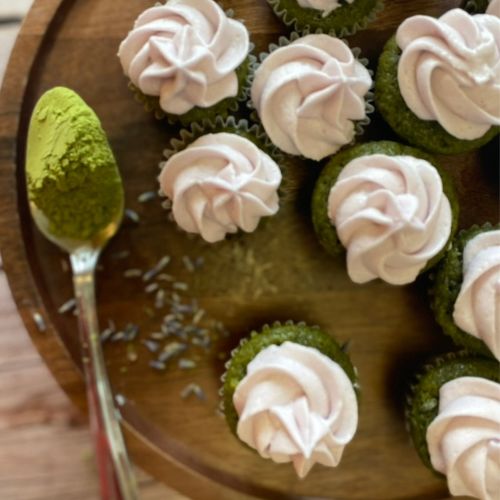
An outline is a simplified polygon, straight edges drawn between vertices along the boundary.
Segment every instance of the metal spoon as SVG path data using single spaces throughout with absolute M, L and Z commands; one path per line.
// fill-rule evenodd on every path
M 79 314 L 79 325 L 83 364 L 86 382 L 90 421 L 95 441 L 95 446 L 100 478 L 102 498 L 112 500 L 136 500 L 138 496 L 135 476 L 128 456 L 119 422 L 119 413 L 114 406 L 112 393 L 106 371 L 100 340 L 98 323 L 96 311 L 94 275 L 100 252 L 119 228 L 123 213 L 123 208 L 108 225 L 88 241 L 82 241 L 55 237 L 49 230 L 49 220 L 34 203 L 30 202 L 31 214 L 41 232 L 52 242 L 70 254 L 75 295 Z

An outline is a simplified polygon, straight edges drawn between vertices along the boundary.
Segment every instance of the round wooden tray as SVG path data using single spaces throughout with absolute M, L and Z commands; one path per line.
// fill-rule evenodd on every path
M 131 321 L 141 325 L 141 337 L 133 343 L 140 359 L 129 363 L 125 343 L 106 344 L 108 367 L 114 390 L 127 398 L 122 410 L 128 445 L 137 464 L 192 498 L 294 498 L 315 497 L 343 499 L 438 499 L 446 496 L 446 483 L 422 466 L 412 447 L 403 424 L 404 391 L 415 369 L 430 355 L 452 348 L 433 322 L 423 283 L 397 288 L 379 282 L 357 287 L 347 279 L 343 259 L 329 259 L 315 240 L 309 220 L 308 199 L 319 167 L 295 161 L 289 172 L 297 188 L 289 194 L 278 217 L 265 222 L 255 234 L 237 236 L 213 248 L 183 235 L 168 221 L 158 200 L 139 205 L 136 197 L 142 192 L 156 189 L 157 166 L 167 142 L 178 129 L 153 121 L 132 98 L 116 56 L 117 48 L 138 14 L 154 2 L 150 0 L 38 0 L 27 18 L 14 51 L 0 99 L 0 235 L 4 263 L 17 305 L 33 340 L 62 387 L 79 406 L 85 408 L 75 318 L 56 311 L 71 295 L 71 279 L 63 264 L 64 255 L 36 232 L 28 213 L 24 182 L 24 155 L 27 124 L 36 99 L 49 87 L 61 84 L 75 89 L 99 113 L 123 172 L 128 205 L 142 215 L 139 225 L 126 224 L 102 257 L 103 270 L 98 273 L 99 316 L 103 326 L 110 317 L 121 327 Z M 333 332 L 340 341 L 350 341 L 350 355 L 358 368 L 363 391 L 358 435 L 346 450 L 341 466 L 334 470 L 317 466 L 305 480 L 299 481 L 289 465 L 272 465 L 244 447 L 231 435 L 216 410 L 224 357 L 251 328 L 258 328 L 262 323 L 290 319 L 318 324 Z M 232 335 L 214 343 L 212 350 L 193 347 L 187 357 L 199 356 L 198 367 L 191 371 L 179 370 L 174 362 L 164 373 L 150 368 L 152 356 L 139 341 L 159 326 L 148 315 L 152 300 L 139 280 L 126 280 L 122 273 L 128 268 L 149 269 L 165 253 L 173 257 L 168 272 L 190 285 L 188 296 L 197 298 L 209 317 L 224 322 Z M 456 181 L 461 204 L 460 227 L 498 219 L 498 146 L 493 143 L 479 152 L 441 159 Z M 406 16 L 418 13 L 437 15 L 461 3 L 455 0 L 391 0 L 375 24 L 368 30 L 351 38 L 351 46 L 360 46 L 374 69 L 383 43 Z M 245 21 L 260 52 L 283 31 L 264 0 L 227 0 L 221 3 Z M 385 124 L 375 114 L 365 139 L 395 139 Z M 207 396 L 206 402 L 178 396 L 189 381 L 201 384 Z M 181 264 L 183 255 L 205 258 L 205 267 L 192 274 Z M 32 315 L 38 311 L 48 325 L 45 332 L 38 331 Z M 129 248 L 131 256 L 123 260 L 114 259 L 115 253 Z

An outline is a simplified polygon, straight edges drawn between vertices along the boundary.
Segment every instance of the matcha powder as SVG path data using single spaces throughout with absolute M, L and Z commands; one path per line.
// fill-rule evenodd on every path
M 113 221 L 118 220 L 123 209 L 123 187 L 115 159 L 99 120 L 93 110 L 74 92 L 67 88 L 57 87 L 45 93 L 38 102 L 33 112 L 29 128 L 26 165 L 27 183 L 29 199 L 49 220 L 49 231 L 56 237 L 62 237 L 80 240 L 89 240 Z

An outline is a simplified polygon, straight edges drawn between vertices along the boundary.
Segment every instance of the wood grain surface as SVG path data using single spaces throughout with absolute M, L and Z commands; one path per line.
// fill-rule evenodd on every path
M 130 321 L 140 324 L 141 336 L 133 343 L 139 359 L 131 363 L 127 357 L 127 346 L 119 342 L 105 346 L 108 368 L 114 389 L 128 401 L 121 409 L 129 447 L 136 462 L 160 479 L 168 478 L 173 486 L 195 498 L 282 498 L 315 497 L 343 499 L 444 498 L 447 485 L 421 465 L 407 437 L 402 414 L 405 389 L 416 367 L 431 354 L 446 351 L 451 347 L 439 333 L 428 308 L 424 282 L 398 289 L 379 282 L 357 287 L 348 280 L 342 259 L 331 259 L 322 252 L 313 235 L 308 212 L 308 198 L 319 168 L 296 160 L 287 165 L 288 186 L 280 214 L 251 235 L 239 236 L 211 247 L 181 233 L 167 220 L 158 200 L 145 204 L 137 203 L 139 193 L 156 188 L 157 165 L 169 140 L 179 130 L 154 121 L 131 98 L 116 58 L 117 47 L 140 12 L 150 5 L 150 1 L 100 0 L 72 1 L 38 0 L 22 30 L 0 99 L 0 220 L 2 252 L 16 302 L 33 339 L 56 378 L 77 405 L 84 407 L 75 318 L 56 311 L 71 295 L 70 275 L 65 271 L 64 256 L 37 233 L 28 217 L 23 174 L 24 143 L 29 114 L 41 92 L 55 85 L 66 85 L 76 90 L 97 110 L 109 135 L 124 178 L 128 206 L 141 214 L 140 224 L 126 224 L 104 254 L 98 278 L 99 315 L 103 324 L 112 318 L 121 329 Z M 350 354 L 359 371 L 363 389 L 359 430 L 337 470 L 316 467 L 305 481 L 298 481 L 290 467 L 267 463 L 237 443 L 216 411 L 224 357 L 249 330 L 269 321 L 289 319 L 316 323 L 333 332 L 340 341 L 350 341 Z M 209 351 L 192 346 L 188 355 L 198 357 L 198 368 L 188 372 L 171 365 L 165 372 L 156 372 L 148 366 L 152 356 L 140 342 L 159 326 L 159 313 L 150 318 L 151 299 L 141 282 L 122 278 L 126 268 L 149 269 L 165 253 L 173 257 L 168 272 L 190 287 L 183 300 L 197 298 L 209 318 L 224 322 L 232 335 L 215 342 Z M 498 171 L 490 166 L 497 160 L 495 143 L 476 153 L 440 159 L 456 182 L 462 210 L 460 226 L 498 219 Z M 459 3 L 453 0 L 392 1 L 372 28 L 353 37 L 351 44 L 360 47 L 374 69 L 383 43 L 405 17 L 417 12 L 438 15 Z M 221 1 L 247 23 L 259 52 L 283 32 L 264 0 Z M 375 115 L 365 137 L 371 139 L 395 139 L 385 124 Z M 189 381 L 199 383 L 206 393 L 206 402 L 178 396 Z M 182 256 L 204 257 L 205 267 L 193 275 L 182 265 Z M 48 327 L 39 333 L 32 319 L 38 311 Z M 131 250 L 128 258 L 118 261 L 113 256 L 124 250 Z

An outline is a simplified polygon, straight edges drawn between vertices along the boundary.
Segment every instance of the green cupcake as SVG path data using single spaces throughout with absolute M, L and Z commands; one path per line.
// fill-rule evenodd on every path
M 313 0 L 267 0 L 277 17 L 286 25 L 291 27 L 300 33 L 321 31 L 336 36 L 349 36 L 364 28 L 375 19 L 377 13 L 383 9 L 383 0 L 325 0 L 321 2 Z
M 362 283 L 379 278 L 391 284 L 399 285 L 413 282 L 419 274 L 435 265 L 442 257 L 456 230 L 459 208 L 454 187 L 449 177 L 440 168 L 432 156 L 416 149 L 388 141 L 381 141 L 362 144 L 340 152 L 329 161 L 318 178 L 312 198 L 312 218 L 316 236 L 326 251 L 336 256 L 347 250 L 347 266 L 349 275 L 354 282 Z
M 411 144 L 432 152 L 446 154 L 458 154 L 478 149 L 496 136 L 499 130 L 500 114 L 498 110 L 495 78 L 498 55 L 496 44 L 486 42 L 494 37 L 494 23 L 485 23 L 481 16 L 472 16 L 461 9 L 453 9 L 438 19 L 427 16 L 416 16 L 408 18 L 399 28 L 395 36 L 389 39 L 380 57 L 375 84 L 375 103 L 381 114 L 395 132 Z M 464 58 L 459 40 L 465 38 L 464 29 L 478 34 L 468 42 L 468 56 Z M 496 28 L 500 29 L 500 19 Z
M 253 47 L 249 39 L 249 34 L 243 23 L 232 19 L 213 0 L 201 0 L 195 4 L 187 0 L 170 0 L 164 5 L 157 5 L 144 11 L 137 19 L 133 28 L 121 44 L 118 53 L 124 73 L 130 80 L 129 87 L 148 112 L 152 112 L 157 119 L 167 118 L 171 122 L 178 121 L 184 125 L 205 119 L 214 119 L 218 116 L 225 117 L 239 109 L 239 102 L 247 99 L 249 91 L 248 79 L 256 59 L 250 53 Z
M 429 468 L 438 472 L 432 464 L 427 437 L 429 427 L 439 414 L 440 410 L 440 392 L 446 383 L 466 377 L 473 377 L 500 383 L 500 365 L 495 360 L 474 356 L 465 352 L 460 353 L 452 353 L 436 358 L 425 368 L 421 374 L 417 375 L 416 382 L 411 388 L 407 399 L 406 410 L 406 420 L 413 443 L 423 463 Z
M 170 217 L 180 229 L 193 235 L 200 235 L 207 243 L 215 243 L 223 240 L 229 235 L 242 231 L 248 233 L 254 232 L 263 218 L 276 215 L 280 208 L 281 184 L 283 176 L 279 163 L 280 157 L 258 125 L 249 125 L 246 120 L 236 121 L 233 116 L 225 120 L 218 118 L 213 122 L 205 121 L 200 124 L 195 123 L 188 129 L 180 130 L 179 138 L 171 140 L 171 148 L 164 151 L 167 160 L 160 164 L 161 171 L 159 177 L 160 195 L 166 198 L 163 205 L 169 212 Z
M 477 353 L 500 358 L 500 332 L 494 322 L 494 313 L 487 312 L 495 305 L 495 280 L 500 279 L 500 225 L 486 224 L 482 226 L 475 226 L 460 232 L 453 242 L 450 248 L 432 276 L 430 289 L 431 305 L 437 321 L 445 334 L 449 335 L 456 344 Z M 464 252 L 467 248 L 467 257 L 464 263 Z M 486 320 L 490 317 L 491 321 Z
M 224 414 L 231 431 L 245 444 L 256 451 L 264 458 L 269 458 L 277 463 L 292 462 L 299 477 L 304 477 L 316 462 L 331 467 L 339 464 L 344 446 L 352 439 L 356 431 L 358 418 L 357 399 L 358 384 L 356 371 L 346 353 L 332 337 L 317 327 L 310 327 L 302 323 L 288 322 L 284 325 L 278 322 L 270 326 L 265 325 L 260 332 L 254 332 L 236 348 L 226 366 L 221 393 Z

